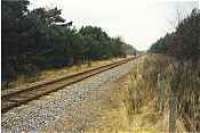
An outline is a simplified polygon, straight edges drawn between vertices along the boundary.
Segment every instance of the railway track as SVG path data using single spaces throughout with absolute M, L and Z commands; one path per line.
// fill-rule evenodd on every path
M 65 87 L 66 86 L 79 82 L 90 77 L 116 67 L 126 63 L 130 61 L 131 60 L 136 59 L 132 57 L 132 58 L 125 59 L 114 63 L 89 70 L 79 73 L 68 76 L 63 77 L 50 81 L 35 85 L 26 88 L 20 89 L 19 89 L 2 94 L 1 98 L 2 102 L 1 107 L 1 112 L 4 113 L 14 108 L 27 103 L 33 100 L 38 99 L 43 96 L 48 94 L 59 90 Z

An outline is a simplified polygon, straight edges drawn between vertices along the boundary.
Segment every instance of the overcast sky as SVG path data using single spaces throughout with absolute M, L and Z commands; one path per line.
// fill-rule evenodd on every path
M 149 48 L 151 44 L 165 34 L 174 30 L 177 18 L 177 12 L 181 12 L 181 18 L 188 15 L 194 7 L 198 8 L 199 4 L 198 0 L 175 0 L 177 1 L 169 0 L 109 0 L 31 0 L 31 8 L 41 7 L 52 8 L 56 6 L 62 9 L 62 16 L 68 21 L 73 21 L 74 26 L 79 27 L 87 25 L 99 26 L 103 28 L 109 35 L 113 37 L 120 36 L 126 42 L 132 45 L 136 48 L 140 50 L 145 50 Z

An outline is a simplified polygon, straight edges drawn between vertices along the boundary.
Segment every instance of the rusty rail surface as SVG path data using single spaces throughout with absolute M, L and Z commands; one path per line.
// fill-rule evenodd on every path
M 53 80 L 39 84 L 30 86 L 26 88 L 21 89 L 16 91 L 12 91 L 2 95 L 1 97 L 2 101 L 1 108 L 1 112 L 4 113 L 14 108 L 23 104 L 25 104 L 31 101 L 39 98 L 50 93 L 57 91 L 65 87 L 66 86 L 79 82 L 90 77 L 116 67 L 126 63 L 129 62 L 129 61 L 139 57 L 140 56 L 136 57 L 133 57 L 126 59 L 113 63 L 99 67 L 89 70 L 84 71 L 79 73 L 63 77 Z

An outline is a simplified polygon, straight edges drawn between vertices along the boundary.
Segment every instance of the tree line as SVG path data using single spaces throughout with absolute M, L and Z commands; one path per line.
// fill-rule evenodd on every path
M 164 53 L 172 56 L 179 60 L 185 61 L 188 60 L 195 62 L 200 59 L 200 10 L 198 9 L 193 9 L 193 10 L 190 15 L 181 21 L 178 25 L 175 31 L 176 32 L 168 33 L 163 37 L 156 41 L 151 47 L 149 51 L 152 52 L 160 53 Z
M 200 103 L 199 99 L 200 89 L 199 90 L 200 82 L 200 23 L 200 9 L 194 9 L 189 16 L 182 20 L 178 25 L 176 29 L 173 33 L 168 33 L 163 37 L 153 44 L 149 51 L 152 52 L 165 54 L 171 57 L 166 59 L 162 58 L 158 62 L 159 65 L 157 66 L 160 79 L 161 83 L 165 83 L 162 81 L 166 81 L 167 85 L 169 82 L 169 87 L 164 88 L 164 84 L 162 89 L 169 89 L 169 94 L 167 94 L 169 97 L 169 123 L 170 121 L 169 130 L 171 132 L 176 132 L 176 119 L 181 118 L 185 121 L 190 121 L 189 123 L 187 122 L 185 127 L 188 132 L 196 132 L 200 131 L 200 115 L 198 110 Z
M 61 15 L 62 11 L 60 9 L 56 8 L 51 9 L 39 8 L 31 10 L 32 11 L 28 10 L 29 1 L 25 0 L 18 1 L 2 1 L 2 79 L 5 80 L 15 79 L 19 75 L 32 75 L 39 72 L 44 69 L 55 68 L 77 64 L 83 63 L 86 61 L 96 60 L 107 59 L 115 57 L 124 57 L 128 53 L 132 53 L 136 51 L 132 46 L 127 44 L 120 39 L 120 37 L 114 38 L 111 37 L 104 31 L 99 27 L 91 26 L 84 26 L 78 30 L 76 27 L 72 26 L 72 22 L 70 21 L 67 22 Z

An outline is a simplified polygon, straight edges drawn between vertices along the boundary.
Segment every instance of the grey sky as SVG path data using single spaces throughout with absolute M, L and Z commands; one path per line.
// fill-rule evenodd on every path
M 177 12 L 181 12 L 181 18 L 188 15 L 194 7 L 198 7 L 198 1 L 196 0 L 181 1 L 181 0 L 172 1 L 166 0 L 125 0 L 31 0 L 31 8 L 42 7 L 51 8 L 56 6 L 62 9 L 64 18 L 68 21 L 73 21 L 75 26 L 79 28 L 85 25 L 90 25 L 99 26 L 103 28 L 108 34 L 114 37 L 117 36 L 121 36 L 124 41 L 131 44 L 135 47 L 140 50 L 144 50 L 149 49 L 150 45 L 166 33 L 174 30 L 177 18 Z

